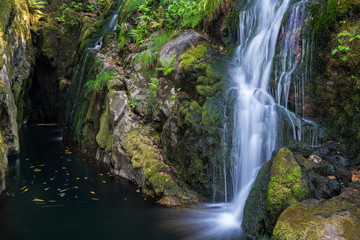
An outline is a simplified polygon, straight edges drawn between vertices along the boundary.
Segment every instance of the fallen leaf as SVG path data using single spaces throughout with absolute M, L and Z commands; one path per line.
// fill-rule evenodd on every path
M 96 201 L 100 199 L 96 198 L 91 198 L 91 200 L 95 200 Z
M 138 189 L 135 191 L 138 193 L 141 191 Z
M 95 194 L 95 192 L 94 191 L 90 191 L 91 194 Z
M 44 202 L 44 200 L 42 199 L 34 198 L 34 200 L 32 201 L 37 202 Z
M 26 192 L 30 189 L 27 188 L 23 191 Z
M 101 181 L 104 183 L 106 183 L 106 181 Z

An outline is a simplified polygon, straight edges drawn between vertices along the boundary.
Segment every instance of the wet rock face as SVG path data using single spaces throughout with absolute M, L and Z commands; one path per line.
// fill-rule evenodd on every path
M 309 193 L 307 182 L 302 175 L 301 169 L 296 160 L 292 152 L 286 148 L 282 148 L 275 157 L 263 166 L 259 173 L 253 188 L 250 193 L 245 205 L 242 226 L 245 231 L 255 236 L 260 237 L 266 233 L 270 235 L 276 223 L 276 220 L 283 210 L 284 210 L 291 205 L 306 199 Z
M 282 213 L 275 227 L 272 239 L 278 240 L 299 239 L 338 239 L 351 240 L 360 239 L 360 184 L 356 183 L 344 190 L 340 196 L 327 200 L 322 200 L 322 201 L 311 199 L 291 206 Z
M 16 154 L 19 152 L 18 133 L 18 124 L 22 124 L 24 109 L 26 104 L 24 97 L 28 80 L 34 61 L 34 52 L 31 41 L 30 26 L 30 15 L 27 10 L 26 1 L 12 1 L 1 1 L 0 8 L 3 14 L 0 18 L 0 74 L 0 130 L 3 137 L 3 142 L 6 154 Z

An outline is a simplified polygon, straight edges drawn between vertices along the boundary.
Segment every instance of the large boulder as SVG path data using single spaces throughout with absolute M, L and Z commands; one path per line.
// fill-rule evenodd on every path
M 286 148 L 282 148 L 275 157 L 265 164 L 261 169 L 254 185 L 245 204 L 242 226 L 244 230 L 254 236 L 261 236 L 265 234 L 271 235 L 273 229 L 280 214 L 289 206 L 299 202 L 307 198 L 309 191 L 307 185 L 307 181 L 303 178 L 300 166 L 298 164 L 292 152 Z
M 311 240 L 324 239 L 332 239 L 351 240 L 360 239 L 360 184 L 354 184 L 353 187 L 346 188 L 340 196 L 327 200 L 317 200 L 311 199 L 291 206 L 282 213 L 275 227 L 272 237 L 275 240 L 294 240 L 307 239 Z

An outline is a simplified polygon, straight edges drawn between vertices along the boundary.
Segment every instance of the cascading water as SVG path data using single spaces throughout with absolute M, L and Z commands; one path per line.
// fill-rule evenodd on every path
M 103 38 L 107 33 L 116 31 L 117 26 L 117 22 L 119 15 L 120 10 L 124 1 L 120 0 L 117 7 L 113 12 L 107 24 L 102 29 L 98 35 L 96 39 L 94 39 L 93 43 L 93 47 L 90 47 L 84 50 L 83 58 L 80 64 L 76 68 L 74 72 L 69 90 L 65 100 L 65 115 L 63 118 L 63 123 L 64 125 L 68 124 L 75 123 L 77 119 L 76 120 L 75 112 L 79 106 L 82 88 L 85 82 L 84 83 L 86 73 L 86 69 L 89 65 L 91 53 L 97 54 L 101 50 L 103 43 Z
M 242 2 L 239 15 L 239 32 L 238 36 L 239 44 L 235 50 L 235 54 L 230 74 L 233 80 L 230 89 L 231 95 L 235 95 L 234 104 L 231 160 L 232 166 L 230 171 L 232 182 L 233 198 L 231 203 L 213 204 L 209 205 L 196 213 L 197 217 L 192 219 L 190 224 L 196 224 L 197 228 L 202 229 L 198 236 L 199 239 L 238 239 L 240 232 L 244 206 L 259 169 L 271 158 L 272 153 L 275 148 L 288 142 L 278 139 L 284 129 L 280 127 L 283 121 L 289 122 L 288 129 L 291 133 L 291 139 L 300 140 L 306 136 L 305 125 L 311 128 L 310 132 L 317 128 L 314 123 L 304 118 L 304 112 L 300 110 L 304 107 L 304 93 L 305 83 L 309 76 L 309 57 L 307 51 L 310 45 L 301 33 L 307 17 L 307 0 L 251 0 Z M 295 105 L 300 102 L 293 112 L 288 109 L 289 95 L 290 89 L 295 89 Z M 224 166 L 215 166 L 223 172 L 225 185 L 227 171 L 222 167 L 227 166 L 224 162 Z M 316 134 L 311 132 L 308 143 L 313 144 Z M 229 146 L 223 146 L 225 153 Z M 222 140 L 222 145 L 225 141 L 226 136 Z M 203 217 L 200 221 L 199 216 Z
M 232 176 L 234 188 L 234 197 L 233 204 L 235 208 L 235 219 L 241 220 L 246 199 L 260 167 L 269 159 L 276 145 L 277 119 L 276 103 L 268 91 L 268 85 L 273 64 L 273 60 L 278 37 L 283 17 L 289 6 L 290 0 L 277 1 L 271 0 L 255 0 L 247 3 L 243 8 L 240 14 L 241 23 L 240 28 L 241 37 L 239 46 L 236 50 L 236 59 L 237 64 L 233 73 L 233 77 L 235 84 L 235 91 L 237 91 L 236 104 L 234 116 L 234 124 L 232 154 L 231 158 L 234 165 L 232 172 Z

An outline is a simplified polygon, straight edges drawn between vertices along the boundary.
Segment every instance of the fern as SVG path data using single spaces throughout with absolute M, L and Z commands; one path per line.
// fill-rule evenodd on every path
M 110 80 L 114 75 L 115 77 L 115 73 L 108 71 L 102 70 L 95 80 L 91 80 L 87 82 L 84 86 L 85 92 L 85 96 L 87 96 L 92 91 L 101 89 L 105 87 L 108 80 Z
M 28 0 L 27 3 L 28 3 L 29 11 L 34 14 L 41 14 L 39 15 L 44 14 L 39 10 L 45 8 L 48 3 L 46 1 L 40 0 Z
M 167 76 L 171 74 L 174 69 L 175 62 L 177 55 L 175 54 L 168 60 L 170 61 L 166 61 L 164 57 L 162 57 L 160 58 L 160 62 L 162 66 L 162 68 L 157 68 L 157 71 L 162 71 L 164 76 Z

